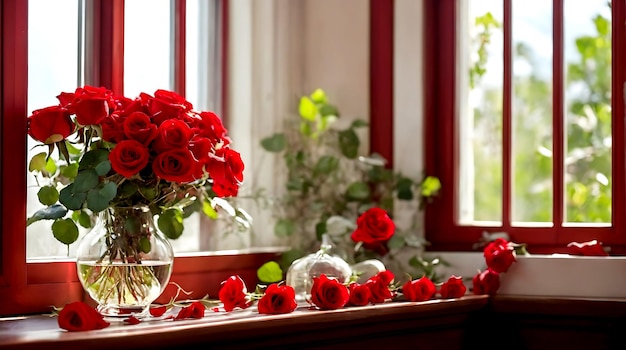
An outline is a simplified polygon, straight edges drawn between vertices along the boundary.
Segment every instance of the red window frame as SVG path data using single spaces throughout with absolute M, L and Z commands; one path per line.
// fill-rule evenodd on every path
M 429 0 L 424 3 L 425 101 L 425 166 L 427 174 L 439 177 L 443 187 L 439 198 L 426 208 L 425 234 L 432 250 L 469 251 L 485 232 L 507 232 L 513 241 L 527 243 L 530 253 L 544 253 L 563 252 L 567 243 L 574 241 L 581 242 L 596 239 L 611 247 L 611 254 L 626 254 L 626 217 L 622 214 L 626 207 L 626 192 L 624 114 L 624 84 L 626 76 L 626 34 L 623 24 L 626 18 L 626 2 L 622 0 L 613 0 L 612 40 L 613 44 L 612 70 L 613 150 L 612 156 L 613 166 L 612 224 L 608 227 L 573 227 L 562 224 L 563 212 L 562 200 L 563 196 L 563 133 L 554 133 L 554 176 L 553 185 L 555 202 L 553 206 L 554 220 L 551 228 L 512 227 L 510 218 L 511 178 L 510 136 L 511 130 L 510 96 L 511 90 L 511 0 L 504 0 L 504 84 L 505 98 L 503 102 L 504 115 L 503 176 L 503 225 L 495 227 L 465 226 L 458 224 L 456 206 L 458 192 L 456 185 L 459 176 L 458 129 L 455 112 L 456 28 L 456 0 Z M 562 46 L 563 0 L 553 0 L 553 36 L 554 106 L 553 115 L 562 115 L 563 88 L 559 82 L 563 80 L 563 51 Z M 562 130 L 562 118 L 553 118 L 553 130 Z
M 68 302 L 86 298 L 77 277 L 74 261 L 26 263 L 25 219 L 26 215 L 26 195 L 24 189 L 26 185 L 26 145 L 28 29 L 28 2 L 21 0 L 3 0 L 0 4 L 2 60 L 0 66 L 0 192 L 1 223 L 0 242 L 0 315 L 11 315 L 49 312 L 51 305 L 61 306 Z M 393 90 L 393 0 L 370 0 L 370 79 L 372 131 L 370 137 L 372 152 L 378 152 L 392 162 Z M 171 279 L 193 293 L 187 298 L 200 298 L 206 295 L 215 296 L 221 281 L 233 274 L 239 274 L 249 286 L 257 282 L 256 270 L 263 263 L 277 258 L 277 253 L 271 250 L 252 250 L 235 254 L 206 254 L 177 256 Z M 105 86 L 117 93 L 123 94 L 123 22 L 124 0 L 95 0 L 91 2 L 95 15 L 86 35 L 93 46 L 93 57 L 86 57 L 86 73 L 89 84 Z M 229 0 L 220 0 L 222 46 L 222 116 L 224 123 L 228 124 L 228 76 L 228 32 Z M 176 16 L 176 36 L 184 36 L 185 20 L 185 0 L 177 0 L 174 7 Z M 184 71 L 184 42 L 180 41 L 176 49 L 176 75 L 182 78 Z M 175 90 L 184 94 L 185 78 L 175 80 Z M 167 301 L 176 290 L 172 285 L 158 301 Z

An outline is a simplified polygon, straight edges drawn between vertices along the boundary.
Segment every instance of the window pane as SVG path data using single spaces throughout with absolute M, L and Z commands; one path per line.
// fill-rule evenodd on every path
M 512 56 L 513 67 L 512 90 L 512 161 L 513 167 L 512 192 L 512 220 L 518 222 L 552 222 L 553 182 L 552 152 L 553 148 L 552 109 L 552 66 L 553 62 L 552 19 L 552 2 L 543 0 L 529 0 L 524 2 L 512 1 Z
M 56 97 L 62 92 L 71 92 L 75 90 L 78 84 L 78 0 L 60 0 L 56 1 L 42 0 L 29 0 L 28 12 L 28 112 L 50 106 L 60 104 Z M 51 229 L 51 222 L 47 220 L 42 220 L 27 226 L 27 257 L 32 258 L 48 256 L 67 256 L 68 248 L 53 237 Z M 37 193 L 39 189 L 38 183 L 32 173 L 27 173 L 27 215 L 31 216 L 35 211 L 43 207 L 38 200 Z M 47 148 L 33 148 L 37 143 L 28 137 L 28 160 L 37 153 L 47 152 Z
M 503 37 L 502 32 L 503 12 L 501 0 L 458 1 L 462 15 L 459 36 L 460 61 L 459 88 L 460 107 L 459 111 L 460 123 L 460 145 L 472 145 L 472 147 L 459 147 L 461 170 L 458 187 L 460 192 L 459 209 L 461 223 L 470 223 L 476 221 L 502 222 L 502 117 L 503 83 Z
M 171 66 L 171 34 L 172 30 L 170 14 L 170 0 L 125 0 L 124 25 L 124 96 L 134 98 L 141 92 L 152 94 L 158 89 L 172 89 L 172 82 L 170 78 Z
M 611 52 L 611 12 L 606 0 L 590 0 L 581 2 L 564 1 L 564 24 L 565 86 L 564 91 L 567 128 L 567 139 L 565 163 L 566 183 L 566 222 L 577 222 L 611 223 Z

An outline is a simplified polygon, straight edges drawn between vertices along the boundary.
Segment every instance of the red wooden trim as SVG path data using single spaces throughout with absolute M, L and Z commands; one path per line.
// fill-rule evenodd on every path
M 512 90 L 513 72 L 512 57 L 513 53 L 512 46 L 512 4 L 511 0 L 504 1 L 503 12 L 503 17 L 504 21 L 503 26 L 503 100 L 503 130 L 502 141 L 503 139 L 502 158 L 503 163 L 502 186 L 502 220 L 503 230 L 508 231 L 511 226 L 512 207 L 512 183 L 513 179 L 512 144 L 513 131 L 512 124 Z
M 457 218 L 457 209 L 455 205 L 457 196 L 457 175 L 458 165 L 456 149 L 455 97 L 455 74 L 456 32 L 457 24 L 455 20 L 456 9 L 454 0 L 432 0 L 424 2 L 424 50 L 424 113 L 425 117 L 424 124 L 425 153 L 424 157 L 426 174 L 438 177 L 442 184 L 442 188 L 437 199 L 425 207 L 425 229 L 426 237 L 429 241 L 444 235 L 453 228 Z
M 370 0 L 370 150 L 381 155 L 388 161 L 387 166 L 393 168 L 393 49 L 394 33 L 393 29 L 394 15 L 394 0 Z
M 220 17 L 221 29 L 220 46 L 221 82 L 221 104 L 219 113 L 224 124 L 224 125 L 228 125 L 229 109 L 229 100 L 230 96 L 229 89 L 230 88 L 229 81 L 229 22 L 229 0 L 220 0 Z
M 27 33 L 28 9 L 26 1 L 8 0 L 0 2 L 2 39 L 1 44 L 2 56 L 1 73 L 1 98 L 0 149 L 2 156 L 0 161 L 1 177 L 1 217 L 0 246 L 1 250 L 0 267 L 0 305 L 12 304 L 14 295 L 10 293 L 24 285 L 26 278 L 25 262 L 26 256 L 25 228 L 26 208 L 26 141 L 27 85 L 28 37 Z
M 563 0 L 553 0 L 553 7 L 553 91 L 552 100 L 553 128 L 553 221 L 555 228 L 559 234 L 559 229 L 566 220 L 565 209 L 564 175 L 565 173 L 564 165 L 565 149 L 565 128 L 563 100 L 563 85 L 564 81 L 563 62 L 564 58 L 563 49 Z
M 100 0 L 100 26 L 99 30 L 100 46 L 100 64 L 99 85 L 107 87 L 116 94 L 123 95 L 124 67 L 124 0 Z
M 174 37 L 173 54 L 174 74 L 173 79 L 174 91 L 184 97 L 186 93 L 186 0 L 178 0 L 174 2 Z
M 624 90 L 624 85 L 626 82 L 626 58 L 626 29 L 624 25 L 626 18 L 626 1 L 612 1 L 612 10 L 613 14 L 612 25 L 612 101 L 612 164 L 612 221 L 614 229 L 614 234 L 623 234 L 626 227 L 626 215 L 623 214 L 626 207 L 626 185 L 625 181 L 626 177 L 626 154 L 625 150 L 626 144 L 625 120 L 626 114 L 625 110 L 626 98 Z

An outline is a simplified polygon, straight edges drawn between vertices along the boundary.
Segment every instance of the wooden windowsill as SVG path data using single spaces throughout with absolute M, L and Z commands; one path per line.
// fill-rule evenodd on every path
M 314 348 L 335 349 L 358 348 L 396 348 L 421 346 L 426 348 L 457 349 L 484 346 L 485 331 L 503 334 L 531 347 L 545 345 L 547 337 L 558 346 L 568 345 L 567 349 L 602 348 L 620 339 L 623 327 L 626 323 L 626 299 L 605 299 L 498 295 L 494 297 L 469 295 L 458 299 L 443 300 L 439 299 L 422 302 L 392 302 L 361 307 L 350 307 L 328 311 L 313 310 L 303 304 L 293 313 L 282 315 L 259 315 L 255 306 L 245 310 L 236 310 L 230 313 L 207 311 L 204 318 L 196 320 L 154 320 L 128 326 L 119 320 L 106 329 L 86 332 L 67 332 L 59 328 L 55 317 L 44 315 L 27 316 L 22 318 L 0 318 L 0 349 L 25 349 L 29 348 L 58 349 L 78 348 L 89 349 L 102 349 L 183 348 L 188 345 L 234 349 L 261 348 L 287 348 L 291 349 Z
M 79 347 L 85 349 L 105 349 L 165 347 L 183 348 L 187 345 L 197 345 L 206 344 L 216 348 L 236 348 L 288 346 L 300 349 L 302 345 L 313 346 L 343 343 L 347 340 L 362 338 L 371 340 L 390 332 L 394 333 L 449 325 L 465 320 L 471 312 L 483 309 L 488 304 L 488 296 L 468 296 L 463 298 L 451 300 L 433 300 L 425 302 L 392 302 L 361 307 L 349 307 L 329 311 L 311 310 L 305 305 L 300 306 L 295 312 L 283 315 L 259 315 L 254 306 L 245 310 L 236 310 L 229 313 L 207 311 L 204 319 L 174 321 L 170 320 L 145 322 L 136 325 L 126 325 L 119 321 L 102 330 L 82 332 L 67 332 L 59 328 L 55 317 L 43 315 L 31 316 L 20 319 L 7 319 L 0 321 L 0 348 L 19 349 L 23 348 L 64 349 Z

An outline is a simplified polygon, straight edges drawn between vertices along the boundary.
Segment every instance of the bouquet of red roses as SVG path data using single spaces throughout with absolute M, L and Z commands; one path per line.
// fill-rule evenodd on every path
M 38 194 L 40 202 L 46 206 L 28 218 L 28 224 L 43 219 L 54 220 L 53 233 L 61 243 L 71 244 L 78 238 L 76 222 L 89 228 L 93 215 L 109 207 L 148 206 L 153 214 L 165 219 L 160 222 L 180 222 L 180 225 L 158 225 L 162 232 L 169 238 L 177 238 L 183 231 L 182 218 L 194 210 L 201 210 L 210 215 L 215 214 L 216 198 L 236 196 L 243 179 L 244 165 L 239 153 L 230 147 L 231 141 L 219 117 L 213 112 L 195 111 L 192 104 L 176 93 L 159 89 L 152 95 L 144 93 L 133 99 L 114 95 L 112 91 L 102 87 L 83 86 L 70 93 L 64 92 L 57 96 L 59 104 L 34 111 L 28 118 L 28 134 L 48 150 L 35 155 L 30 161 L 29 170 L 37 176 L 40 187 Z M 58 160 L 50 156 L 56 148 L 59 153 Z M 65 219 L 69 211 L 73 212 L 69 218 Z

